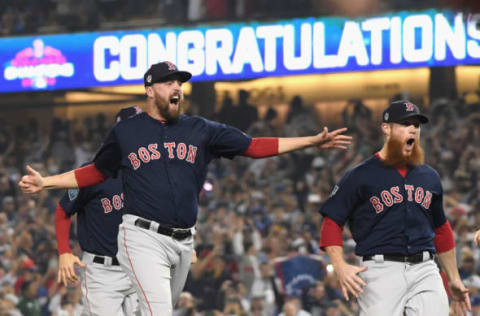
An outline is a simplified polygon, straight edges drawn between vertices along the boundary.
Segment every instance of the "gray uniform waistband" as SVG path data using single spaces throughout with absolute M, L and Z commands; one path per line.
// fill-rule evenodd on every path
M 139 226 L 157 233 L 163 233 L 160 231 L 163 227 L 164 228 L 171 230 L 175 232 L 175 231 L 182 234 L 188 232 L 193 236 L 195 235 L 196 231 L 195 227 L 187 228 L 172 228 L 164 226 L 161 223 L 134 215 L 130 214 L 123 214 L 122 219 L 123 223 L 127 223 L 131 225 Z M 144 221 L 149 223 L 148 228 L 143 226 L 138 225 L 139 221 L 138 220 Z
M 372 260 L 379 263 L 386 261 L 391 261 L 409 263 L 414 264 L 424 262 L 433 259 L 433 254 L 428 251 L 424 251 L 416 254 L 411 255 L 389 254 L 380 254 L 363 256 L 363 261 Z
M 100 264 L 106 266 L 118 266 L 120 265 L 116 257 L 105 256 L 97 255 L 84 251 L 83 253 L 82 260 L 85 263 L 93 263 Z

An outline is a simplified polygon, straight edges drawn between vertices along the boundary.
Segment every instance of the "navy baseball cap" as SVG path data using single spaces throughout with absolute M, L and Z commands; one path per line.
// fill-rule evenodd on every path
M 422 125 L 429 122 L 428 117 L 423 114 L 421 114 L 419 109 L 416 105 L 409 101 L 405 100 L 401 100 L 399 101 L 395 101 L 391 103 L 384 111 L 382 117 L 382 121 L 385 123 L 399 122 L 405 119 L 413 117 L 417 117 Z
M 192 76 L 191 72 L 183 71 L 179 71 L 176 66 L 176 65 L 168 61 L 164 61 L 153 65 L 148 69 L 144 76 L 144 86 L 150 86 L 154 84 L 154 83 L 163 82 L 167 81 L 173 77 L 178 78 L 181 82 L 185 82 L 189 80 Z
M 115 122 L 119 122 L 129 118 L 133 116 L 142 112 L 143 112 L 142 109 L 137 106 L 133 106 L 131 107 L 123 108 L 116 114 L 115 118 Z

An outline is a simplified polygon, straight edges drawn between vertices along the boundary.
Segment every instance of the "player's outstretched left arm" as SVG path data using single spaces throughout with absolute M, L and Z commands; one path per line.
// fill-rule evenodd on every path
M 329 132 L 327 127 L 324 127 L 323 131 L 315 136 L 303 137 L 279 138 L 278 149 L 278 153 L 280 154 L 308 147 L 316 147 L 322 149 L 330 149 L 334 148 L 341 149 L 347 149 L 348 145 L 351 145 L 352 137 L 344 134 L 347 130 L 347 128 L 342 128 Z

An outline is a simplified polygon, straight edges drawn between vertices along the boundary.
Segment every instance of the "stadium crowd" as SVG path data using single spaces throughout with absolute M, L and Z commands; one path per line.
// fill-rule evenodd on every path
M 278 0 L 274 1 L 262 0 L 158 0 L 58 0 L 0 0 L 0 36 L 23 35 L 74 32 L 121 28 L 159 26 L 169 24 L 186 24 L 202 22 L 219 21 L 258 20 L 315 16 L 337 15 L 344 16 L 366 16 L 383 12 L 405 10 L 418 10 L 430 8 L 450 8 L 475 12 L 480 8 L 477 0 L 425 0 L 421 1 L 409 0 L 365 0 L 352 2 L 348 0 Z
M 192 266 L 185 289 L 174 312 L 175 316 L 198 315 L 292 315 L 313 316 L 356 315 L 358 307 L 354 301 L 347 302 L 342 297 L 325 253 L 319 249 L 321 217 L 318 211 L 342 173 L 376 152 L 382 143 L 379 124 L 373 117 L 372 110 L 356 99 L 342 114 L 343 123 L 354 138 L 354 144 L 346 151 L 319 151 L 310 149 L 267 159 L 255 160 L 240 157 L 233 160 L 216 160 L 210 165 L 208 177 L 201 194 L 199 216 L 195 240 L 199 261 Z M 24 125 L 14 126 L 4 121 L 0 121 L 0 316 L 79 315 L 82 309 L 80 285 L 64 287 L 56 282 L 57 264 L 54 218 L 56 204 L 63 191 L 48 191 L 36 196 L 22 195 L 15 186 L 27 162 L 43 174 L 52 174 L 71 169 L 90 159 L 109 129 L 112 119 L 99 114 L 81 121 L 53 119 L 49 133 L 42 132 L 34 118 Z M 414 100 L 431 117 L 431 123 L 422 128 L 422 142 L 428 163 L 438 170 L 442 178 L 445 209 L 455 233 L 460 273 L 471 294 L 474 315 L 480 315 L 480 251 L 472 243 L 473 232 L 480 227 L 480 103 L 468 104 L 461 98 L 454 100 L 440 99 L 426 105 Z M 214 119 L 237 126 L 251 135 L 290 136 L 309 135 L 321 129 L 311 108 L 303 104 L 300 96 L 292 99 L 286 119 L 282 119 L 272 106 L 261 119 L 255 107 L 246 103 L 235 111 L 231 100 L 223 100 L 224 109 L 216 113 Z M 358 262 L 348 228 L 343 233 L 346 258 L 352 263 Z M 72 250 L 80 257 L 80 250 L 75 240 L 75 229 L 71 229 Z M 302 281 L 294 278 L 303 273 L 310 276 Z M 301 270 L 311 266 L 313 272 Z

